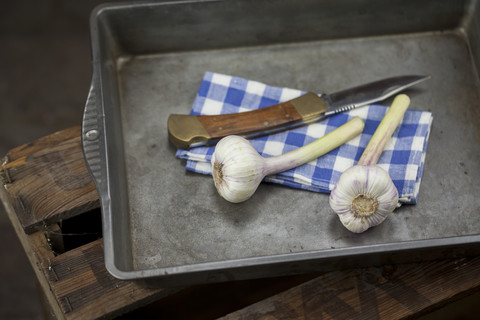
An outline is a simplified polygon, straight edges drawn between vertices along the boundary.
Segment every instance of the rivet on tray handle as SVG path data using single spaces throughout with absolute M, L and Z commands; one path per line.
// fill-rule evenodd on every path
M 183 149 L 188 149 L 195 146 L 213 144 L 223 137 L 230 135 L 238 135 L 248 137 L 258 136 L 284 130 L 289 128 L 293 125 L 307 121 L 325 112 L 326 106 L 323 100 L 313 93 L 308 93 L 297 98 L 271 106 L 251 111 L 236 113 L 217 115 L 190 115 L 170 114 L 168 121 L 168 131 L 170 141 L 176 146 Z

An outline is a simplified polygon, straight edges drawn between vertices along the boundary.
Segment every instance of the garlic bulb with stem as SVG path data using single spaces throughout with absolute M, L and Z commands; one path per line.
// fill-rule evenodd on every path
M 219 194 L 228 201 L 233 203 L 237 203 L 245 201 L 253 195 L 258 186 L 265 176 L 285 171 L 312 161 L 345 143 L 361 133 L 364 127 L 363 121 L 359 117 L 355 117 L 351 120 L 322 137 L 304 146 L 281 155 L 265 158 L 261 156 L 245 138 L 238 136 L 228 136 L 220 140 L 217 144 L 211 160 L 213 177 L 215 186 Z
M 374 133 L 357 164 L 344 172 L 331 192 L 329 199 L 330 206 L 338 215 L 343 225 L 349 230 L 356 233 L 360 233 L 383 222 L 392 211 L 398 206 L 399 194 L 388 173 L 376 164 L 387 143 L 395 130 L 400 123 L 410 103 L 409 97 L 404 94 L 396 96 L 392 104 Z

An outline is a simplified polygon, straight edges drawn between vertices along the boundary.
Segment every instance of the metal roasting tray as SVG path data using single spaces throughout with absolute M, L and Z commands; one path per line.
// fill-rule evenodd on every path
M 395 263 L 480 253 L 480 86 L 476 67 L 480 66 L 480 11 L 476 1 L 417 0 L 344 0 L 332 1 L 310 0 L 234 0 L 217 1 L 141 2 L 105 5 L 95 9 L 91 17 L 91 39 L 93 62 L 93 79 L 85 109 L 82 132 L 85 159 L 96 184 L 101 200 L 106 267 L 113 276 L 122 279 L 142 279 L 161 284 L 187 284 L 264 277 L 386 263 Z M 257 80 L 272 85 L 327 93 L 386 77 L 405 74 L 425 74 L 433 77 L 407 92 L 412 100 L 411 109 L 432 111 L 434 117 L 418 204 L 400 207 L 384 223 L 359 235 L 346 230 L 328 205 L 328 195 L 263 183 L 251 199 L 241 204 L 230 204 L 217 195 L 211 177 L 187 172 L 182 161 L 175 158 L 176 148 L 168 141 L 167 118 L 170 113 L 188 113 L 205 70 Z

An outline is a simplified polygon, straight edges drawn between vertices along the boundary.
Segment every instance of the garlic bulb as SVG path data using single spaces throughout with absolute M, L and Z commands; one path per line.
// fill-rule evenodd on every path
M 384 221 L 387 217 L 396 207 L 398 203 L 398 192 L 387 172 L 378 166 L 360 166 L 356 165 L 348 169 L 343 173 L 332 191 L 329 199 L 331 208 L 338 214 L 343 225 L 352 232 L 360 233 L 366 230 L 370 227 L 375 226 Z
M 264 160 L 247 140 L 239 136 L 232 135 L 224 138 L 219 141 L 211 160 L 212 166 L 212 173 L 215 185 L 219 194 L 229 202 L 238 203 L 246 200 L 250 198 L 256 190 L 261 181 L 265 175 Z
M 388 173 L 376 164 L 386 144 L 399 124 L 410 103 L 409 97 L 403 94 L 396 97 L 365 149 L 356 166 L 348 169 L 342 174 L 332 191 L 329 198 L 330 206 L 338 215 L 343 225 L 349 230 L 356 233 L 360 233 L 383 222 L 387 217 L 398 205 L 399 195 Z
M 246 201 L 252 196 L 265 176 L 285 171 L 309 162 L 347 142 L 362 132 L 364 124 L 360 118 L 356 117 L 350 121 L 322 137 L 305 146 L 278 156 L 263 158 L 245 138 L 238 136 L 228 136 L 220 140 L 217 145 L 211 159 L 213 180 L 218 192 L 223 198 L 230 202 L 235 203 Z

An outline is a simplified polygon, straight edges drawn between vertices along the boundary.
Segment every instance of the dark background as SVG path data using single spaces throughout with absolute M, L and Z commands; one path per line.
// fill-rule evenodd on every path
M 16 0 L 14 1 L 3 1 L 0 7 L 0 158 L 4 156 L 10 149 L 62 129 L 81 124 L 83 108 L 90 84 L 90 78 L 92 74 L 89 37 L 89 14 L 97 4 L 108 1 L 92 0 Z M 36 286 L 36 277 L 23 249 L 2 206 L 0 207 L 0 319 L 43 319 L 41 306 Z M 474 308 L 480 300 L 480 295 L 477 294 L 430 315 L 426 319 L 474 319 L 477 313 Z
M 94 0 L 16 0 L 2 2 L 0 6 L 0 159 L 4 156 L 10 149 L 62 129 L 81 124 L 82 114 L 92 75 L 89 35 L 89 14 L 96 5 L 106 1 Z M 7 216 L 2 205 L 0 207 L 0 319 L 42 319 L 42 313 L 36 287 L 36 278 L 32 268 Z

